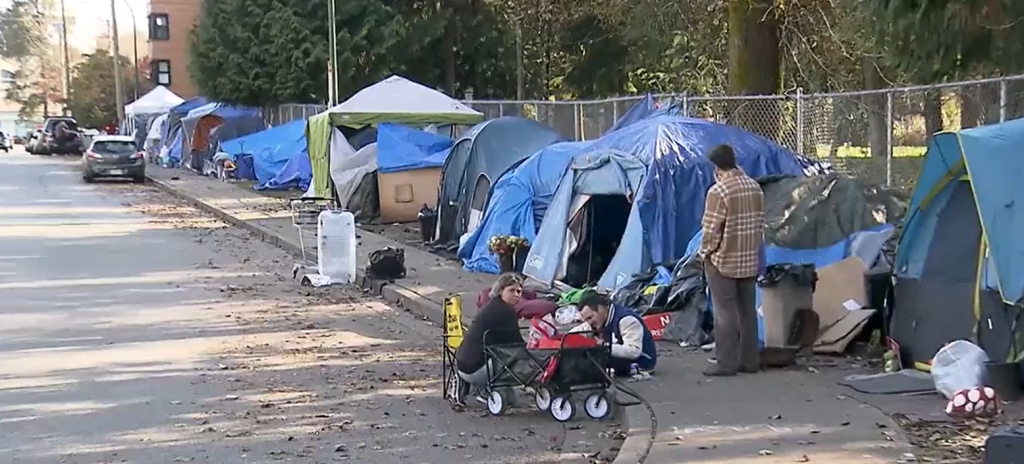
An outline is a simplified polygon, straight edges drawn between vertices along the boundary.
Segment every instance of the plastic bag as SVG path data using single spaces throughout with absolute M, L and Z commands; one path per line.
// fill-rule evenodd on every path
M 956 340 L 946 345 L 937 352 L 932 362 L 931 374 L 937 390 L 948 399 L 952 399 L 958 391 L 984 386 L 985 379 L 986 363 L 990 360 L 984 350 L 967 340 Z
M 576 305 L 569 305 L 557 309 L 554 316 L 555 320 L 559 326 L 568 325 L 581 320 L 579 311 Z

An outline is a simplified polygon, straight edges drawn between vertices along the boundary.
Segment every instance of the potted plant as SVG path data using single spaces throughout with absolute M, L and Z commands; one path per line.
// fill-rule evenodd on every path
M 511 272 L 515 272 L 515 266 L 517 253 L 524 251 L 529 245 L 525 238 L 514 236 L 497 235 L 490 238 L 488 245 L 488 250 L 498 258 L 499 267 L 502 273 Z

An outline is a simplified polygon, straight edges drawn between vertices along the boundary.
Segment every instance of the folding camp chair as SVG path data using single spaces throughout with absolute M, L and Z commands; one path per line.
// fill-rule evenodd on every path
M 464 329 L 461 318 L 461 297 L 457 295 L 451 295 L 444 299 L 443 305 L 444 323 L 442 336 L 443 340 L 442 346 L 443 356 L 442 360 L 443 396 L 454 405 L 464 405 L 464 399 L 468 392 L 468 387 L 458 374 L 455 354 L 463 339 Z

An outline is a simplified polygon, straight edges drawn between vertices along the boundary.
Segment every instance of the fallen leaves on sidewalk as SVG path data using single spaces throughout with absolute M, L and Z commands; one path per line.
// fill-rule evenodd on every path
M 913 420 L 903 415 L 895 415 L 894 418 L 911 441 L 920 450 L 917 455 L 919 462 L 954 463 L 979 463 L 983 460 L 985 441 L 990 431 L 1004 423 L 1002 421 L 989 419 L 975 419 L 959 421 L 933 421 Z

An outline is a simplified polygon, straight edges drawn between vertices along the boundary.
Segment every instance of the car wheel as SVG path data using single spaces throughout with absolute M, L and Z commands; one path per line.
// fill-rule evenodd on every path
M 145 175 L 141 175 L 137 176 L 134 176 L 132 179 L 133 183 L 140 184 L 145 183 L 146 179 Z
M 94 174 L 88 172 L 84 172 L 82 177 L 84 182 L 89 183 L 94 183 L 96 179 L 94 175 Z

